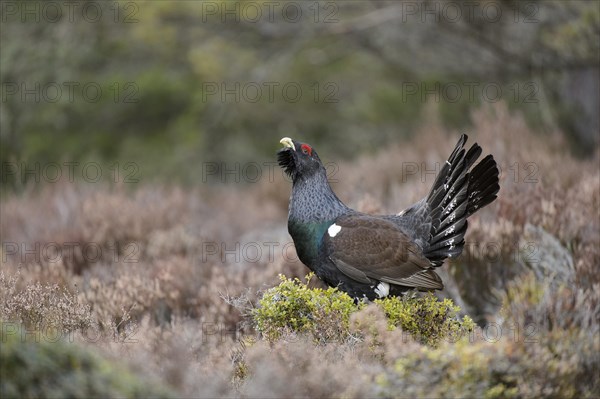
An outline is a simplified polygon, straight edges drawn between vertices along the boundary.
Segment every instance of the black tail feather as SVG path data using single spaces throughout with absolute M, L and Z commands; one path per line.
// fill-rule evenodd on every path
M 499 171 L 496 163 L 491 154 L 477 164 L 469 174 L 469 189 L 468 200 L 467 217 L 471 215 L 477 211 L 495 200 L 499 191 Z
M 462 251 L 464 244 L 464 236 L 468 227 L 467 218 L 478 210 L 495 200 L 499 189 L 498 179 L 499 173 L 496 163 L 492 155 L 488 155 L 482 160 L 469 172 L 470 167 L 475 163 L 482 153 L 481 147 L 476 143 L 465 153 L 464 146 L 469 136 L 463 134 L 459 140 L 455 148 L 437 176 L 431 191 L 426 200 L 429 207 L 432 220 L 430 238 L 427 246 L 424 250 L 424 255 L 436 266 L 441 264 L 445 258 L 458 256 Z

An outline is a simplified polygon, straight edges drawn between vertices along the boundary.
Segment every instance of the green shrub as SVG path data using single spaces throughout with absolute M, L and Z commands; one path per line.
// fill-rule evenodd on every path
M 313 275 L 306 276 L 307 284 L 302 283 L 299 279 L 288 279 L 280 274 L 281 284 L 265 292 L 259 302 L 259 307 L 253 311 L 254 321 L 258 330 L 268 340 L 272 342 L 290 332 L 311 334 L 317 342 L 332 341 L 343 342 L 350 336 L 350 315 L 364 307 L 363 301 L 357 304 L 345 293 L 333 288 L 323 289 L 317 288 L 311 289 L 307 285 Z M 386 312 L 389 329 L 401 328 L 422 343 L 434 346 L 442 339 L 456 340 L 466 333 L 472 330 L 475 325 L 467 315 L 461 321 L 456 318 L 461 309 L 449 299 L 439 301 L 432 293 L 421 297 L 392 297 L 374 301 Z
M 436 346 L 440 340 L 446 339 L 454 342 L 474 329 L 475 324 L 469 316 L 464 316 L 462 320 L 457 319 L 457 315 L 460 311 L 460 307 L 454 305 L 453 301 L 449 299 L 438 300 L 431 292 L 422 297 L 390 297 L 375 301 L 384 309 L 388 319 L 389 328 L 400 328 L 422 343 L 432 346 Z
M 306 286 L 314 274 L 306 275 L 307 284 L 302 283 L 298 278 L 289 279 L 280 274 L 281 283 L 276 287 L 270 289 L 265 292 L 259 302 L 259 307 L 252 312 L 257 329 L 268 341 L 275 341 L 287 332 L 307 333 L 312 334 L 316 341 L 343 341 L 349 335 L 349 320 L 351 314 L 362 307 L 362 304 L 355 305 L 353 299 L 346 294 L 334 288 L 322 289 L 318 288 L 312 289 Z

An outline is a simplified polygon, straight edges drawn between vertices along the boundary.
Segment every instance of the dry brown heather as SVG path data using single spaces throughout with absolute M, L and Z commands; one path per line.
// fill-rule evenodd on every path
M 600 302 L 600 180 L 597 155 L 591 160 L 576 160 L 560 133 L 535 134 L 503 105 L 475 112 L 470 136 L 495 156 L 502 169 L 499 200 L 470 219 L 466 250 L 460 258 L 442 267 L 447 288 L 439 295 L 451 298 L 482 326 L 489 321 L 501 334 L 488 329 L 488 340 L 479 330 L 468 340 L 427 349 L 398 330 L 387 332 L 384 314 L 371 306 L 352 317 L 352 324 L 365 330 L 363 339 L 315 345 L 309 338 L 292 334 L 272 344 L 261 340 L 236 308 L 222 298 L 246 296 L 241 305 L 257 302 L 258 291 L 278 284 L 278 274 L 303 277 L 308 270 L 294 258 L 294 249 L 282 250 L 291 241 L 285 227 L 290 186 L 278 172 L 270 182 L 265 172 L 260 183 L 241 186 L 199 186 L 191 189 L 167 186 L 108 186 L 61 183 L 38 187 L 2 200 L 0 234 L 3 243 L 0 320 L 44 330 L 43 323 L 51 323 L 79 346 L 92 349 L 187 396 L 378 396 L 469 396 L 510 397 L 599 395 L 598 369 Z M 445 159 L 459 135 L 433 123 L 419 131 L 415 139 L 339 165 L 334 188 L 348 205 L 373 213 L 396 212 L 425 195 L 435 177 L 429 171 Z M 334 154 L 322 154 L 323 161 L 335 161 Z M 24 249 L 39 248 L 35 255 L 24 253 Z

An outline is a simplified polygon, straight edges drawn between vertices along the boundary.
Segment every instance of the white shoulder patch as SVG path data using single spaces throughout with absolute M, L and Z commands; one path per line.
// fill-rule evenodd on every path
M 328 228 L 328 232 L 329 236 L 333 238 L 334 237 L 341 231 L 341 227 L 334 223 Z
M 384 282 L 380 282 L 374 290 L 380 299 L 381 298 L 387 297 L 389 294 L 390 286 L 388 283 Z

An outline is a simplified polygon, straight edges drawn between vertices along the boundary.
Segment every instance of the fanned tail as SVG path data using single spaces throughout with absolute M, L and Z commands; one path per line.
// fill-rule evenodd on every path
M 470 171 L 469 170 L 482 153 L 481 147 L 476 143 L 466 152 L 464 146 L 469 136 L 462 134 L 455 148 L 438 175 L 426 200 L 429 207 L 432 221 L 429 241 L 423 252 L 426 257 L 436 266 L 440 265 L 444 259 L 458 256 L 463 250 L 465 233 L 468 225 L 467 218 L 496 199 L 499 188 L 499 172 L 495 161 L 492 155 L 488 155 L 484 158 Z

